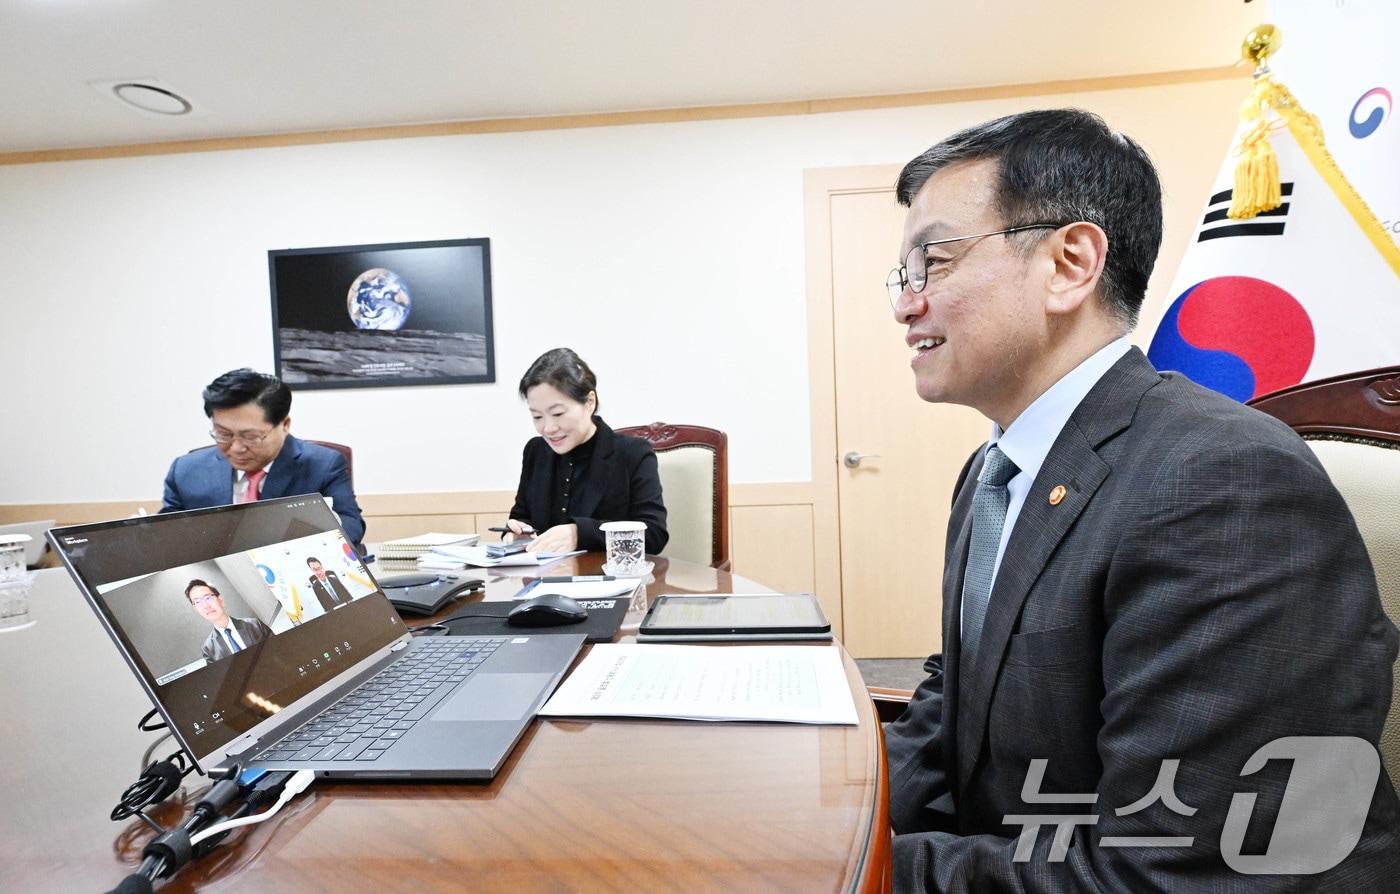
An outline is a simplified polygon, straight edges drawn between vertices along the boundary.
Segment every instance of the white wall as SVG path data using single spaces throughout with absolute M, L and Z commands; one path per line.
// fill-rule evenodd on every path
M 1229 81 L 1086 94 L 802 116 L 432 138 L 0 167 L 0 377 L 9 406 L 0 429 L 0 504 L 157 498 L 171 456 L 208 441 L 198 392 L 214 375 L 243 364 L 270 371 L 272 356 L 266 251 L 277 248 L 473 237 L 491 238 L 497 373 L 496 384 L 296 393 L 293 431 L 354 446 L 357 489 L 364 493 L 514 489 L 521 445 L 534 432 L 513 388 L 529 362 L 546 348 L 568 344 L 598 372 L 603 417 L 616 426 L 665 419 L 723 427 L 730 437 L 732 482 L 804 481 L 811 475 L 804 281 L 803 169 L 815 167 L 903 162 L 956 128 L 1020 109 L 1073 104 L 1094 109 L 1143 142 L 1163 166 L 1169 204 L 1168 239 L 1150 301 L 1158 304 L 1228 143 L 1244 81 Z M 886 313 L 882 283 L 871 282 L 869 294 L 845 297 Z

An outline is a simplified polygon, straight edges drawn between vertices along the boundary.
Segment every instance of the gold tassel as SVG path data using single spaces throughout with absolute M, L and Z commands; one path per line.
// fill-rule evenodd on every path
M 1274 83 L 1266 63 L 1267 57 L 1279 47 L 1281 40 L 1276 27 L 1265 24 L 1246 34 L 1242 48 L 1243 59 L 1255 63 L 1254 86 L 1240 109 L 1241 121 L 1255 123 L 1242 137 L 1236 152 L 1238 159 L 1235 172 L 1233 194 L 1227 217 L 1238 220 L 1252 218 L 1263 212 L 1273 210 L 1282 204 L 1281 183 L 1276 155 L 1268 139 L 1271 128 L 1270 109 L 1277 110 L 1280 100 L 1279 85 Z
M 1238 220 L 1252 218 L 1263 212 L 1275 209 L 1282 204 L 1281 184 L 1277 156 L 1268 139 L 1269 126 L 1261 121 L 1242 138 L 1235 173 L 1231 204 L 1228 213 L 1229 218 Z
M 1240 110 L 1241 121 L 1255 122 L 1240 139 L 1229 218 L 1237 220 L 1253 218 L 1259 214 L 1280 207 L 1283 201 L 1277 157 L 1268 137 L 1273 130 L 1286 127 L 1301 150 L 1391 269 L 1400 277 L 1400 248 L 1356 190 L 1347 180 L 1326 147 L 1319 119 L 1302 108 L 1287 87 L 1273 80 L 1265 60 L 1281 46 L 1281 38 L 1275 26 L 1265 24 L 1249 32 L 1244 39 L 1242 55 L 1255 64 L 1255 84 Z

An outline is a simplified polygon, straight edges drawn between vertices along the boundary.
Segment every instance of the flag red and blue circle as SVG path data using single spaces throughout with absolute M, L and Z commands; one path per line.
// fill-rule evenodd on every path
M 1314 326 L 1307 312 L 1292 294 L 1269 281 L 1245 276 L 1224 276 L 1207 279 L 1188 288 L 1173 302 L 1154 336 L 1147 356 L 1157 369 L 1178 371 L 1200 384 L 1241 401 L 1300 383 L 1311 365 L 1315 348 Z

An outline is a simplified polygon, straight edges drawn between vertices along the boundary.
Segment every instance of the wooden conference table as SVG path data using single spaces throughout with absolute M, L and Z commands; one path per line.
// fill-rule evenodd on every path
M 592 721 L 536 720 L 492 783 L 371 784 L 319 781 L 271 820 L 239 835 L 158 887 L 162 891 L 306 892 L 311 891 L 878 891 L 888 889 L 889 843 L 884 757 L 880 729 L 854 662 L 844 658 L 860 722 L 857 727 L 624 720 Z M 32 595 L 33 627 L 0 634 L 0 707 L 4 742 L 0 770 L 0 892 L 105 892 L 134 870 L 153 832 L 138 819 L 116 824 L 106 816 L 140 769 L 142 755 L 157 735 L 135 729 L 149 702 L 65 570 L 40 571 Z M 769 589 L 744 578 L 695 564 L 661 558 L 623 621 L 623 639 L 635 633 L 649 599 L 666 592 L 751 592 Z M 509 599 L 519 586 L 519 577 L 487 572 L 487 600 Z M 588 553 L 549 567 L 550 574 L 595 573 L 602 557 Z M 180 822 L 183 811 L 168 804 L 151 812 L 164 825 Z M 193 773 L 183 791 L 191 805 L 208 781 Z M 160 758 L 175 748 L 168 739 L 155 750 Z

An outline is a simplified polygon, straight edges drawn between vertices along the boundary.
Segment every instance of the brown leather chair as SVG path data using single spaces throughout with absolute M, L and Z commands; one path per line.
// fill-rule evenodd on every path
M 339 453 L 345 458 L 349 478 L 353 489 L 353 451 L 349 446 L 333 442 L 309 439 L 302 439 L 304 442 L 314 444 L 331 449 Z M 191 453 L 212 445 L 206 444 L 187 451 Z
M 727 436 L 723 431 L 699 426 L 655 422 L 649 425 L 616 429 L 617 434 L 644 438 L 651 443 L 657 454 L 670 539 L 663 551 L 666 556 L 709 565 L 720 570 L 729 570 Z
M 1309 443 L 1351 509 L 1374 566 L 1383 607 L 1393 622 L 1400 623 L 1400 515 L 1395 508 L 1400 505 L 1400 366 L 1341 375 L 1303 384 L 1256 398 L 1249 404 L 1289 425 Z M 1392 704 L 1381 735 L 1380 749 L 1387 771 L 1393 776 L 1400 772 L 1400 662 L 1394 670 Z
M 349 446 L 333 442 L 309 439 L 302 439 L 308 443 L 314 444 L 331 449 L 339 453 L 344 457 L 347 467 L 347 473 L 353 490 L 353 451 Z

